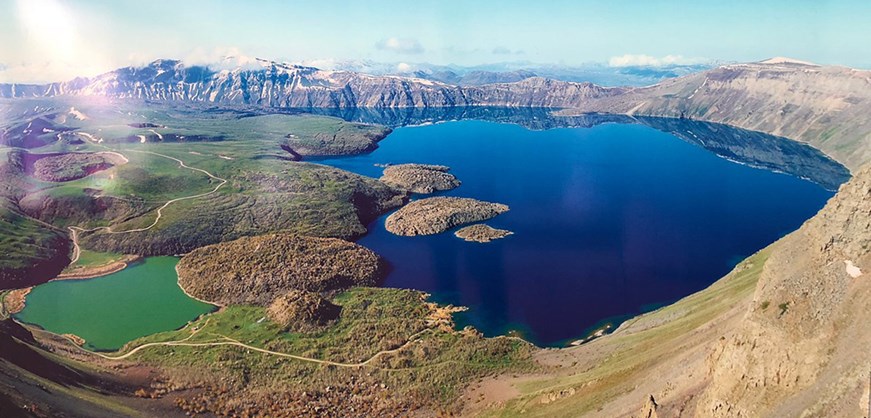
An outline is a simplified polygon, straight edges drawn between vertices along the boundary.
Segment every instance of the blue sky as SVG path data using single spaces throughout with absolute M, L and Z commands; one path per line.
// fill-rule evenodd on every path
M 384 62 L 423 62 L 466 65 L 514 61 L 573 65 L 592 62 L 632 63 L 695 62 L 700 60 L 753 61 L 778 55 L 816 62 L 870 69 L 871 0 L 812 1 L 794 0 L 667 1 L 663 0 L 543 1 L 482 0 L 402 1 L 233 1 L 177 0 L 173 1 L 73 0 L 0 0 L 0 81 L 44 81 L 99 73 L 119 66 L 142 63 L 158 58 L 181 58 L 191 62 L 209 62 L 225 55 L 261 57 L 291 61 L 366 59 Z

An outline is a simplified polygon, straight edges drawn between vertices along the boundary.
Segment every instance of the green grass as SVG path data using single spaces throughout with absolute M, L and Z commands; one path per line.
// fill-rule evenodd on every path
M 134 354 L 136 360 L 168 367 L 181 373 L 186 370 L 208 370 L 210 374 L 233 380 L 244 376 L 247 386 L 285 391 L 313 391 L 329 385 L 338 387 L 358 378 L 374 379 L 391 387 L 398 397 L 449 411 L 457 406 L 455 402 L 465 385 L 483 376 L 504 371 L 531 371 L 533 367 L 530 357 L 532 346 L 518 339 L 504 338 L 486 339 L 477 335 L 434 329 L 427 331 L 426 317 L 430 312 L 419 291 L 379 288 L 356 288 L 335 296 L 332 301 L 343 307 L 340 319 L 333 325 L 320 332 L 304 334 L 283 332 L 280 327 L 266 319 L 263 307 L 231 306 L 196 321 L 183 330 L 158 334 L 130 342 L 121 353 L 145 343 L 181 340 L 190 336 L 192 327 L 200 329 L 188 342 L 205 342 L 220 341 L 226 336 L 250 345 L 279 352 L 344 363 L 356 363 L 369 359 L 379 351 L 397 348 L 417 334 L 419 339 L 398 353 L 377 357 L 370 367 L 344 368 L 325 366 L 253 352 L 237 347 L 152 347 Z
M 122 258 L 123 254 L 113 253 L 108 253 L 98 252 L 85 249 L 81 250 L 79 258 L 76 263 L 71 264 L 68 268 L 87 267 L 92 267 L 105 265 L 116 261 Z
M 10 105 L 32 110 L 36 105 L 64 109 L 74 106 L 90 118 L 82 121 L 69 118 L 65 124 L 104 140 L 98 144 L 86 140 L 80 144 L 62 141 L 29 151 L 38 153 L 118 151 L 130 159 L 129 163 L 96 173 L 78 180 L 61 183 L 42 182 L 18 172 L 13 183 L 4 175 L 0 195 L 24 196 L 21 201 L 31 204 L 29 214 L 62 229 L 71 226 L 92 227 L 109 226 L 118 231 L 148 227 L 157 217 L 156 209 L 169 200 L 211 192 L 219 182 L 200 172 L 179 167 L 178 162 L 149 153 L 158 153 L 182 160 L 189 166 L 203 169 L 229 181 L 217 194 L 176 202 L 164 210 L 160 223 L 149 232 L 126 234 L 81 234 L 83 248 L 99 252 L 148 255 L 162 255 L 184 253 L 201 246 L 246 236 L 280 231 L 349 238 L 365 233 L 364 224 L 386 209 L 382 202 L 396 194 L 376 181 L 324 166 L 285 161 L 289 154 L 281 148 L 291 134 L 301 141 L 321 142 L 335 136 L 339 142 L 378 131 L 382 128 L 349 123 L 336 118 L 306 115 L 247 115 L 237 112 L 182 105 L 166 106 L 123 103 L 110 107 L 58 98 L 14 101 Z M 133 128 L 127 124 L 146 122 L 168 127 L 152 129 L 165 136 L 166 142 L 128 142 L 129 135 L 154 135 L 151 128 Z M 18 242 L 0 242 L 0 250 L 23 252 L 26 256 L 14 257 L 16 265 L 26 265 L 40 256 Z M 37 237 L 34 228 L 0 227 L 4 237 Z M 360 206 L 360 201 L 371 201 L 371 207 Z M 98 203 L 91 195 L 105 196 Z

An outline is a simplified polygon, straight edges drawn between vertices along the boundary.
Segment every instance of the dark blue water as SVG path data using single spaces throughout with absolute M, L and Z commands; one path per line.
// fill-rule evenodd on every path
M 791 231 L 818 211 L 833 193 L 806 180 L 731 162 L 667 133 L 641 125 L 608 124 L 589 128 L 568 128 L 534 131 L 515 125 L 476 121 L 459 121 L 426 126 L 397 128 L 372 154 L 320 161 L 361 174 L 379 178 L 382 170 L 374 164 L 415 162 L 448 165 L 464 184 L 446 194 L 509 204 L 511 211 L 486 222 L 493 227 L 511 230 L 516 234 L 487 244 L 465 242 L 453 236 L 452 231 L 433 236 L 401 237 L 385 232 L 382 216 L 359 242 L 385 257 L 394 267 L 385 285 L 429 291 L 437 301 L 471 307 L 459 320 L 493 336 L 515 330 L 539 345 L 554 345 L 582 336 L 586 330 L 608 318 L 632 315 L 701 290 L 724 275 L 739 261 Z

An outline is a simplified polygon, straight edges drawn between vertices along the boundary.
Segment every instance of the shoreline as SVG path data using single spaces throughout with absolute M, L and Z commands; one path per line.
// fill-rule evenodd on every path
M 122 271 L 132 264 L 142 260 L 144 257 L 137 255 L 125 255 L 121 259 L 102 265 L 91 267 L 82 267 L 68 273 L 62 273 L 47 282 L 66 280 L 83 280 L 101 277 Z M 13 315 L 20 313 L 26 306 L 26 298 L 35 286 L 31 286 L 25 288 L 10 290 L 5 296 L 2 302 L 4 305 L 8 314 Z
M 177 285 L 187 297 L 200 302 L 203 303 L 214 306 L 216 308 L 212 312 L 218 311 L 226 306 L 225 305 L 213 302 L 198 298 L 190 294 L 184 287 L 180 282 L 180 277 L 178 269 L 178 263 L 174 268 L 177 277 L 176 281 Z
M 63 272 L 49 281 L 64 280 L 77 280 L 95 278 L 112 274 L 123 270 L 132 264 L 142 260 L 144 257 L 137 255 L 125 255 L 120 259 L 106 264 L 90 267 L 79 267 L 65 273 Z

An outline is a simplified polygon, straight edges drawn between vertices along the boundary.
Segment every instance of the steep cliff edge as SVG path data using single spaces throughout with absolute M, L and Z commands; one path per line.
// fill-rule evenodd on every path
M 871 166 L 866 166 L 853 180 L 843 186 L 823 210 L 794 233 L 777 243 L 762 272 L 752 303 L 747 307 L 745 317 L 733 332 L 718 344 L 709 358 L 712 376 L 710 385 L 704 395 L 699 412 L 711 416 L 798 416 L 804 414 L 815 416 L 862 416 L 857 408 L 867 408 L 869 379 L 871 371 L 871 326 L 867 320 L 871 311 L 871 216 Z
M 469 390 L 469 399 L 480 397 L 505 415 L 525 411 L 525 416 L 568 416 L 637 417 L 651 412 L 648 403 L 652 395 L 658 416 L 769 417 L 794 416 L 868 416 L 871 333 L 867 320 L 871 305 L 871 165 L 865 165 L 818 214 L 799 229 L 738 265 L 733 272 L 704 290 L 674 304 L 624 323 L 615 333 L 575 348 L 541 351 L 537 360 L 551 369 L 544 375 L 495 378 Z M 468 415 L 482 412 L 471 404 Z

